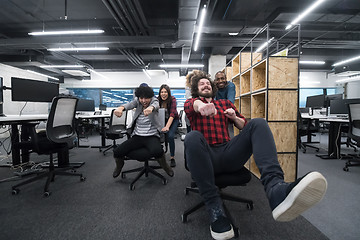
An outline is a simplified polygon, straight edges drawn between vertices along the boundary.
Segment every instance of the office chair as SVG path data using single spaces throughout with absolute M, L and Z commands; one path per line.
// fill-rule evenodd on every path
M 135 189 L 135 184 L 141 176 L 145 175 L 147 178 L 149 174 L 150 173 L 163 180 L 162 181 L 162 182 L 165 186 L 167 183 L 167 179 L 162 175 L 155 170 L 162 168 L 159 166 L 153 166 L 149 165 L 149 162 L 155 160 L 155 158 L 151 158 L 144 161 L 144 165 L 141 167 L 129 170 L 123 171 L 122 170 L 121 177 L 123 179 L 124 179 L 128 173 L 139 172 L 138 174 L 130 184 L 129 187 L 130 191 Z M 160 141 L 164 148 L 165 147 L 164 153 L 168 152 L 167 151 L 167 143 L 166 134 L 161 132 L 160 137 Z M 161 126 L 165 126 L 165 109 L 160 107 L 159 112 L 159 117 L 161 121 Z M 132 152 L 124 159 L 128 160 L 132 159 L 140 161 L 140 160 L 132 158 Z
M 357 147 L 360 147 L 360 103 L 349 103 L 347 107 L 348 107 L 349 113 L 349 129 L 348 136 L 355 142 Z M 349 167 L 356 166 L 360 166 L 360 155 L 358 154 L 348 154 L 345 158 L 349 157 L 349 158 L 345 164 L 345 167 L 342 169 L 345 171 L 349 171 Z
M 303 119 L 301 115 L 301 111 L 299 109 L 298 114 L 298 132 L 299 130 L 298 139 L 298 147 L 304 152 L 302 153 L 306 153 L 307 147 L 312 148 L 316 150 L 316 152 L 319 152 L 319 147 L 317 147 L 310 144 L 318 143 L 320 142 L 311 142 L 313 141 L 307 142 L 303 142 L 301 139 L 302 136 L 308 136 L 308 140 L 310 135 L 311 136 L 315 136 L 315 133 L 318 132 L 320 127 L 319 128 L 318 122 L 315 122 L 315 124 L 311 123 L 311 120 L 309 119 Z M 310 138 L 311 141 L 311 137 Z
M 114 113 L 115 109 L 113 109 L 111 113 L 110 121 L 109 124 L 109 128 L 105 131 L 105 135 L 106 139 L 110 139 L 113 140 L 113 144 L 109 146 L 104 150 L 103 151 L 103 155 L 106 155 L 106 152 L 112 149 L 116 148 L 116 140 L 122 138 L 127 133 L 126 130 L 127 111 L 124 112 L 120 118 L 115 115 Z M 99 150 L 102 151 L 101 147 Z
M 80 177 L 81 182 L 86 180 L 81 173 L 74 172 L 74 167 L 68 161 L 68 149 L 74 147 L 76 136 L 74 120 L 75 118 L 75 110 L 78 99 L 75 97 L 61 95 L 53 99 L 49 115 L 48 116 L 46 127 L 46 132 L 37 133 L 35 129 L 35 124 L 29 127 L 29 137 L 32 151 L 38 153 L 39 155 L 46 154 L 50 156 L 50 161 L 48 171 L 41 173 L 34 177 L 12 186 L 12 194 L 15 195 L 19 193 L 19 187 L 43 178 L 47 178 L 44 189 L 44 196 L 46 197 L 50 196 L 49 186 L 51 181 L 54 181 L 55 175 L 76 176 Z M 54 165 L 53 155 L 54 153 L 58 153 L 58 166 L 56 169 Z M 73 172 L 67 172 L 71 169 Z
M 233 201 L 235 202 L 246 203 L 247 208 L 252 211 L 253 207 L 253 201 L 248 199 L 226 193 L 221 190 L 229 186 L 245 186 L 251 179 L 251 174 L 247 168 L 244 167 L 239 170 L 231 173 L 225 173 L 215 176 L 215 183 L 219 190 L 220 196 L 223 200 Z M 181 217 L 183 223 L 186 223 L 188 216 L 199 209 L 204 206 L 204 202 L 202 201 L 183 212 Z M 224 209 L 234 229 L 235 237 L 238 237 L 238 228 L 234 225 L 233 220 L 230 213 L 225 204 L 223 205 Z M 194 181 L 192 181 L 190 187 L 186 187 L 185 192 L 186 196 L 190 192 L 200 193 Z M 186 159 L 185 161 L 185 167 L 188 171 L 186 164 Z

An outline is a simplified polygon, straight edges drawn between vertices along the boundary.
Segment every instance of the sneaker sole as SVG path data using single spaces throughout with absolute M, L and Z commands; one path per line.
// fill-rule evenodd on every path
M 226 232 L 218 233 L 212 231 L 211 226 L 210 229 L 212 238 L 216 240 L 224 240 L 233 238 L 235 235 L 232 227 L 232 225 L 230 230 Z
M 272 212 L 273 218 L 277 221 L 285 222 L 293 220 L 306 210 L 313 206 L 321 200 L 325 194 L 327 187 L 327 182 L 323 175 L 317 172 L 311 172 L 306 176 L 295 186 L 282 203 L 277 206 Z

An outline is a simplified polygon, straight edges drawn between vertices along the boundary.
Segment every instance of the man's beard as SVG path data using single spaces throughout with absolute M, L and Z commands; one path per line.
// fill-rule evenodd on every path
M 212 92 L 200 93 L 199 91 L 199 95 L 200 97 L 209 98 L 213 97 L 213 92 L 211 91 Z

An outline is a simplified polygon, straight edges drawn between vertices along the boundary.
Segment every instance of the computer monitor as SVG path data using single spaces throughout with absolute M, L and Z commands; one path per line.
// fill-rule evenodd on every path
M 317 108 L 323 108 L 325 105 L 325 95 L 321 94 L 323 95 L 320 95 L 308 96 L 306 102 L 306 107 Z
M 329 107 L 330 105 L 330 101 L 333 100 L 338 100 L 343 99 L 343 94 L 333 94 L 331 95 L 326 95 L 325 98 L 325 107 Z
M 11 77 L 11 89 L 12 101 L 38 102 L 52 102 L 52 100 L 55 96 L 59 95 L 59 84 L 36 80 L 26 79 L 14 77 Z
M 82 112 L 87 111 L 94 112 L 95 110 L 95 103 L 93 99 L 79 99 L 78 103 L 77 104 L 76 111 L 78 112 Z
M 348 99 L 334 100 L 330 100 L 330 114 L 335 115 L 340 115 L 349 114 L 347 104 L 352 103 L 360 103 L 360 98 L 355 98 L 357 99 Z

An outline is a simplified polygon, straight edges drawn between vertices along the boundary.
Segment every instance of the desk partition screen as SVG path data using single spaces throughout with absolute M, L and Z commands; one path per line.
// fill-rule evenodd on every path
M 52 102 L 52 100 L 55 96 L 59 95 L 59 84 L 42 81 L 12 77 L 11 80 L 11 89 L 12 101 L 40 102 Z

